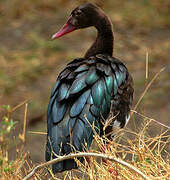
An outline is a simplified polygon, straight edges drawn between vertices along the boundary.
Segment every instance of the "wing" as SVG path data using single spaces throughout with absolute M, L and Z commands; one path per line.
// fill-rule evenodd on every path
M 108 56 L 98 55 L 96 57 L 92 57 L 88 59 L 76 59 L 67 65 L 65 69 L 60 74 L 52 91 L 51 98 L 49 103 L 47 116 L 48 134 L 46 154 L 46 160 L 51 160 L 51 152 L 54 151 L 58 155 L 68 154 L 74 150 L 78 151 L 82 151 L 87 148 L 89 148 L 93 139 L 94 130 L 95 132 L 102 134 L 103 129 L 103 121 L 106 121 L 112 111 L 113 114 L 121 111 L 118 115 L 114 125 L 119 124 L 120 128 L 124 126 L 126 122 L 125 118 L 129 112 L 129 97 L 123 98 L 124 95 L 130 93 L 127 89 L 128 85 L 127 81 L 130 77 L 126 68 L 119 60 Z M 121 109 L 127 106 L 126 113 Z M 59 164 L 62 166 L 57 169 L 63 169 L 64 164 Z

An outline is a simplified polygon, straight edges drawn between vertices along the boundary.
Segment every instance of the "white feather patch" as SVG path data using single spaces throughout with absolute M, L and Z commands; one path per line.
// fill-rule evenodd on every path
M 113 126 L 117 128 L 120 127 L 121 122 L 116 120 L 115 120 L 113 124 Z
M 130 117 L 130 114 L 128 114 L 125 118 L 125 127 L 129 121 Z

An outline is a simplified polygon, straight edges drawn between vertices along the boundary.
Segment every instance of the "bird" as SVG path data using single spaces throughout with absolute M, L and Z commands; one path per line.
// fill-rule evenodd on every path
M 90 3 L 86 3 L 77 7 L 73 10 L 64 26 L 56 33 L 52 37 L 53 40 L 63 36 L 76 30 L 91 27 L 95 27 L 97 30 L 97 38 L 82 58 L 76 58 L 67 64 L 65 68 L 60 73 L 52 90 L 47 112 L 47 138 L 45 158 L 49 161 L 59 156 L 67 155 L 73 152 L 83 152 L 90 148 L 95 132 L 101 136 L 105 134 L 112 134 L 113 127 L 123 128 L 128 123 L 130 116 L 130 111 L 133 100 L 133 80 L 126 66 L 119 59 L 112 56 L 114 43 L 113 45 L 114 38 L 111 21 L 104 11 L 94 4 Z M 61 172 L 78 168 L 77 164 L 74 159 L 71 159 L 52 164 L 53 173 Z M 104 123 L 106 123 L 110 117 L 114 117 L 107 127 L 104 129 Z M 82 162 L 83 158 L 78 159 Z

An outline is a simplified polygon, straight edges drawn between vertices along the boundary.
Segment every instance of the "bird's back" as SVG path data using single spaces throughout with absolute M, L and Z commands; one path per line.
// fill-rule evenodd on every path
M 69 63 L 64 70 L 60 73 L 52 92 L 48 108 L 47 119 L 47 130 L 48 134 L 47 138 L 46 155 L 46 160 L 57 157 L 54 155 L 63 155 L 78 151 L 84 151 L 90 147 L 93 139 L 94 131 L 95 131 L 101 135 L 104 133 L 103 128 L 105 122 L 110 116 L 115 117 L 110 125 L 106 129 L 106 133 L 110 133 L 112 126 L 124 127 L 128 120 L 133 97 L 132 79 L 123 63 L 117 59 L 106 55 L 99 54 L 88 58 L 82 58 L 76 59 Z M 63 171 L 78 167 L 77 166 L 74 160 L 67 160 L 53 165 L 53 172 Z

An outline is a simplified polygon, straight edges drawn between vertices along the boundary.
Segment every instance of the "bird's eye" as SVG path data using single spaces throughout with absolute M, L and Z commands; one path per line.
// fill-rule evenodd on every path
M 81 9 L 80 11 L 79 9 L 76 13 L 77 16 L 81 15 L 82 13 Z

